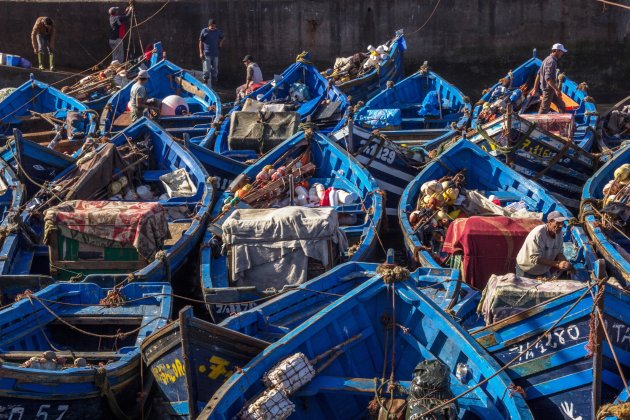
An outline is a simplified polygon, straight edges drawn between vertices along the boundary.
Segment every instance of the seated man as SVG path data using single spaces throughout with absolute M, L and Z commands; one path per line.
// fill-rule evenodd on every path
M 138 73 L 137 79 L 131 89 L 130 96 L 130 100 L 131 122 L 134 122 L 145 115 L 150 117 L 149 110 L 159 111 L 159 106 L 156 100 L 148 98 L 146 85 L 150 76 L 146 70 L 140 70 Z
M 572 265 L 566 259 L 563 253 L 563 237 L 562 233 L 563 223 L 567 218 L 557 211 L 551 211 L 548 216 L 546 224 L 535 227 L 528 235 L 516 258 L 516 275 L 520 277 L 527 277 L 532 278 L 541 277 L 551 277 L 556 270 L 572 270 Z

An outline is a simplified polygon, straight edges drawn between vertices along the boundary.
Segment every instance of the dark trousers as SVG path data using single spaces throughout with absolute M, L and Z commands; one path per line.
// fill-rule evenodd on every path
M 538 114 L 545 114 L 549 113 L 551 104 L 553 103 L 557 106 L 560 113 L 565 113 L 566 111 L 562 98 L 557 96 L 552 88 L 549 87 L 542 90 L 541 100 L 539 109 Z

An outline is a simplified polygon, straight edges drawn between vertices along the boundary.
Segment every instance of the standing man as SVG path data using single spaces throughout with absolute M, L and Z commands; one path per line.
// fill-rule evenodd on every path
M 125 10 L 125 14 L 121 15 L 119 7 L 113 7 L 109 8 L 109 44 L 112 51 L 112 62 L 117 61 L 124 64 L 125 60 L 123 41 L 124 37 L 127 31 L 131 15 L 133 12 L 133 7 L 129 6 Z
M 246 67 L 246 83 L 238 87 L 236 91 L 236 100 L 238 101 L 247 95 L 250 91 L 252 85 L 259 84 L 263 82 L 263 78 L 261 70 L 257 63 L 254 62 L 254 57 L 248 54 L 243 58 L 243 62 Z
M 537 77 L 542 94 L 538 114 L 547 114 L 553 102 L 557 107 L 560 113 L 566 112 L 565 106 L 562 100 L 562 93 L 558 86 L 557 74 L 558 72 L 558 61 L 567 51 L 563 44 L 557 43 L 552 46 L 552 52 L 543 62 L 539 70 Z
M 528 234 L 516 258 L 516 275 L 525 277 L 534 278 L 541 276 L 546 277 L 550 277 L 556 270 L 570 270 L 574 267 L 567 260 L 563 253 L 563 233 L 562 235 L 563 223 L 568 219 L 557 211 L 551 211 L 547 217 L 547 223 L 543 225 L 537 226 Z
M 146 84 L 149 78 L 149 73 L 145 70 L 140 70 L 138 73 L 137 79 L 131 89 L 130 95 L 131 121 L 134 122 L 143 116 L 144 110 L 149 108 L 147 101 L 148 100 L 147 95 Z
M 204 83 L 207 83 L 211 76 L 211 85 L 218 82 L 218 73 L 219 49 L 222 47 L 225 40 L 224 33 L 218 29 L 214 19 L 209 19 L 208 23 L 208 27 L 202 29 L 199 40 L 199 55 L 203 65 L 203 77 Z
M 40 70 L 44 70 L 43 61 L 45 52 L 49 53 L 49 67 L 52 72 L 54 69 L 54 49 L 56 34 L 54 24 L 51 18 L 47 17 L 39 17 L 34 24 L 31 35 L 31 39 L 34 52 L 37 56 Z

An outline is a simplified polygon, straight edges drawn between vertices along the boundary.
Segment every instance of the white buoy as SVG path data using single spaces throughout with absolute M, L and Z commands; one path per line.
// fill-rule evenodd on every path
M 160 112 L 160 116 L 172 116 L 185 115 L 189 113 L 189 109 L 185 99 L 177 95 L 170 95 L 163 99 Z

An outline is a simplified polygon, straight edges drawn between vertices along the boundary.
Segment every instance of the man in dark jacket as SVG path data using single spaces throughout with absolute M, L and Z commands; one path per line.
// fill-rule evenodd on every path
M 128 29 L 128 25 L 134 8 L 130 6 L 125 9 L 125 14 L 120 14 L 120 9 L 117 7 L 111 7 L 109 10 L 109 44 L 112 51 L 112 62 L 117 60 L 120 64 L 126 62 L 125 57 L 123 43 L 123 39 Z

